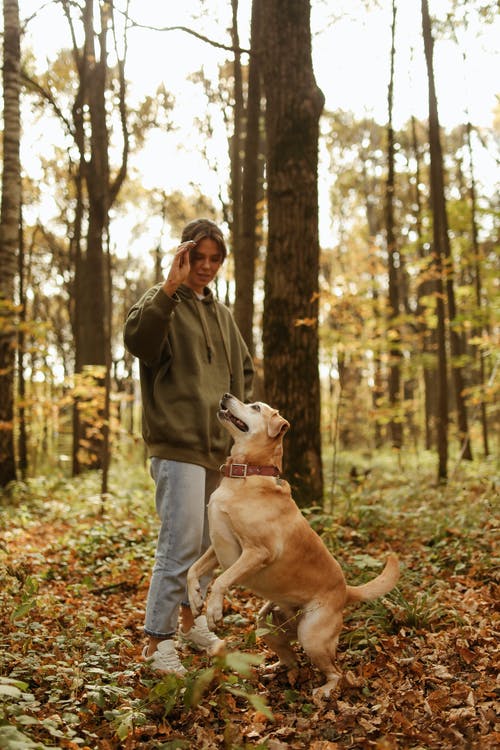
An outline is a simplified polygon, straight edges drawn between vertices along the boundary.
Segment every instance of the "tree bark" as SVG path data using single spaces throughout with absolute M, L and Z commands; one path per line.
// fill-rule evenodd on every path
M 0 212 L 0 487 L 4 487 L 11 481 L 16 479 L 16 469 L 14 439 L 14 376 L 16 352 L 15 282 L 20 234 L 21 190 L 20 161 L 20 36 L 18 0 L 4 0 L 3 7 L 4 34 L 3 73 L 3 89 L 4 111 L 2 194 Z
M 255 348 L 253 333 L 255 267 L 257 252 L 257 218 L 258 187 L 261 171 L 259 157 L 260 150 L 261 92 L 258 54 L 259 38 L 260 0 L 253 0 L 252 7 L 250 55 L 248 66 L 248 79 L 246 117 L 246 130 L 243 175 L 241 217 L 241 235 L 237 245 L 234 249 L 235 271 L 235 286 L 236 290 L 234 310 L 235 319 L 249 350 L 253 355 Z
M 394 224 L 395 156 L 393 119 L 394 69 L 395 47 L 396 12 L 395 0 L 392 1 L 392 9 L 390 68 L 390 79 L 388 89 L 387 159 L 388 165 L 388 172 L 386 186 L 386 201 L 385 212 L 388 261 L 389 310 L 390 340 L 389 359 L 389 401 L 392 412 L 390 429 L 392 448 L 401 449 L 403 437 L 401 406 L 401 341 L 398 318 L 400 311 L 400 268 Z
M 449 237 L 444 186 L 444 174 L 437 101 L 433 67 L 433 43 L 432 30 L 428 7 L 428 0 L 422 0 L 422 14 L 425 52 L 429 85 L 429 133 L 431 152 L 431 191 L 435 192 L 431 198 L 433 205 L 433 219 L 439 233 L 439 241 L 444 284 L 448 306 L 451 365 L 455 395 L 458 431 L 462 456 L 468 460 L 472 460 L 472 455 L 464 393 L 465 384 L 462 367 L 459 362 L 464 353 L 462 341 L 457 328 L 457 314 L 454 290 L 454 272 Z
M 447 233 L 442 166 L 442 156 L 433 66 L 433 41 L 427 0 L 421 0 L 422 26 L 428 81 L 429 119 L 429 136 L 431 163 L 430 190 L 433 219 L 433 260 L 435 271 L 437 330 L 438 389 L 437 438 L 438 464 L 438 481 L 447 480 L 448 441 L 447 357 L 446 347 L 445 300 L 443 277 L 443 264 L 445 256 L 445 237 Z
M 472 145 L 472 126 L 469 120 L 466 126 L 466 138 L 470 164 L 470 186 L 469 191 L 471 214 L 471 239 L 473 263 L 474 287 L 479 320 L 482 321 L 483 316 L 482 271 L 482 254 L 478 239 L 477 214 L 477 195 L 474 164 L 474 155 Z M 490 454 L 489 446 L 488 425 L 485 400 L 481 399 L 480 407 L 483 450 L 485 458 Z M 483 388 L 486 383 L 486 377 L 483 353 L 480 347 L 475 347 L 475 354 L 478 372 L 478 382 Z M 474 333 L 478 336 L 482 335 L 484 327 L 482 323 Z
M 433 352 L 437 350 L 437 342 L 435 332 L 427 327 L 424 316 L 424 307 L 422 300 L 432 293 L 434 284 L 428 277 L 427 268 L 424 273 L 424 280 L 417 280 L 417 325 L 421 343 L 423 358 L 424 404 L 425 434 L 425 448 L 430 451 L 434 443 L 434 436 L 437 413 L 437 407 L 435 387 L 435 372 L 429 363 Z M 422 178 L 421 171 L 420 152 L 415 117 L 411 117 L 411 138 L 416 167 L 415 172 L 415 225 L 417 237 L 417 250 L 419 259 L 423 260 L 427 257 L 424 249 L 423 228 L 423 210 L 420 186 Z
M 231 34 L 234 50 L 233 73 L 233 90 L 234 104 L 233 133 L 231 141 L 231 179 L 230 190 L 231 194 L 232 218 L 230 226 L 233 252 L 239 240 L 241 233 L 242 172 L 242 161 L 241 156 L 244 110 L 241 58 L 237 15 L 238 11 L 238 0 L 231 0 L 232 16 Z
M 265 398 L 291 421 L 292 428 L 286 440 L 285 469 L 299 505 L 322 503 L 323 485 L 321 456 L 318 318 L 318 285 L 319 261 L 317 173 L 319 124 L 324 98 L 314 79 L 311 55 L 310 6 L 308 0 L 269 0 L 262 4 L 260 61 L 262 66 L 266 103 L 268 217 L 268 242 L 265 278 L 265 297 L 263 325 Z
M 19 287 L 20 325 L 17 336 L 17 358 L 18 382 L 17 386 L 18 400 L 18 439 L 17 443 L 18 465 L 19 474 L 22 479 L 26 478 L 28 467 L 28 439 L 27 426 L 25 363 L 26 345 L 25 324 L 27 319 L 26 306 L 25 263 L 24 240 L 22 212 L 22 208 L 19 219 L 19 244 L 18 267 Z
M 72 247 L 75 262 L 74 297 L 75 373 L 81 373 L 91 367 L 93 380 L 103 388 L 102 404 L 109 404 L 109 394 L 104 393 L 109 380 L 104 373 L 111 363 L 110 350 L 111 289 L 105 243 L 107 238 L 110 208 L 118 193 L 126 174 L 128 155 L 128 137 L 126 120 L 124 62 L 116 50 L 118 78 L 118 112 L 123 137 L 122 160 L 115 178 L 111 179 L 109 161 L 109 137 L 107 121 L 108 59 L 108 36 L 114 20 L 113 9 L 108 3 L 100 2 L 98 6 L 100 16 L 98 25 L 94 21 L 94 0 L 85 0 L 82 16 L 84 39 L 82 47 L 78 47 L 76 30 L 68 1 L 63 0 L 63 6 L 70 28 L 73 41 L 73 53 L 80 84 L 73 105 L 73 131 L 80 158 L 78 171 L 75 177 L 77 199 Z M 82 409 L 84 398 L 75 402 L 74 428 L 73 472 L 78 473 L 82 468 L 80 460 L 82 441 L 92 444 L 91 456 L 86 460 L 86 468 L 97 468 L 105 462 L 108 414 L 104 405 L 97 420 L 105 426 L 87 424 Z M 83 219 L 87 217 L 87 229 L 85 241 L 82 236 Z M 90 429 L 92 437 L 86 434 Z

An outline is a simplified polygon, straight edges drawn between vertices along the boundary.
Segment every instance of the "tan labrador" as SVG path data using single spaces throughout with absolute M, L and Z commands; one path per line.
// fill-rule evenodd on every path
M 383 572 L 371 581 L 359 586 L 347 585 L 341 568 L 299 510 L 292 498 L 289 484 L 280 478 L 283 437 L 290 425 L 276 410 L 263 403 L 244 404 L 231 394 L 222 397 L 218 418 L 235 439 L 231 454 L 222 470 L 225 476 L 211 497 L 208 510 L 212 546 L 188 571 L 188 589 L 191 608 L 197 616 L 203 605 L 199 579 L 220 565 L 225 571 L 213 581 L 207 604 L 207 621 L 211 629 L 222 620 L 224 594 L 231 586 L 242 585 L 268 601 L 258 614 L 258 625 L 267 631 L 264 640 L 280 659 L 272 669 L 284 664 L 291 678 L 296 676 L 297 662 L 290 641 L 297 639 L 311 660 L 326 675 L 326 682 L 319 690 L 326 696 L 337 684 L 341 675 L 335 664 L 336 649 L 343 620 L 343 608 L 350 602 L 369 601 L 387 593 L 398 583 L 399 565 L 396 555 L 390 553 Z

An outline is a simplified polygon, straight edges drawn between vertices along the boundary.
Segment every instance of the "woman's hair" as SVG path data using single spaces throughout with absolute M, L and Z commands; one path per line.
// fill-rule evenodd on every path
M 192 240 L 197 243 L 206 238 L 211 239 L 216 242 L 220 250 L 223 262 L 227 255 L 227 250 L 223 236 L 221 231 L 215 223 L 209 219 L 203 218 L 191 220 L 184 228 L 181 237 L 182 242 Z

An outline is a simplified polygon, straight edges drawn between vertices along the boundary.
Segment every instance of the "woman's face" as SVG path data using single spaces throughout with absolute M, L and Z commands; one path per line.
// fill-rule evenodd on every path
M 190 270 L 185 284 L 198 294 L 202 294 L 205 288 L 215 277 L 222 263 L 223 258 L 221 250 L 215 240 L 208 238 L 204 238 L 190 252 L 189 256 L 190 266 Z

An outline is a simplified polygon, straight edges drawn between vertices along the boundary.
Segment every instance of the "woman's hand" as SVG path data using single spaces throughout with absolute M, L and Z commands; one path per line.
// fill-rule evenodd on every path
M 168 296 L 172 296 L 180 285 L 185 282 L 188 277 L 190 270 L 189 252 L 196 246 L 196 242 L 192 241 L 186 241 L 179 245 L 176 252 L 166 278 L 163 285 L 163 290 Z

